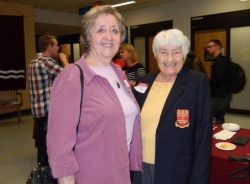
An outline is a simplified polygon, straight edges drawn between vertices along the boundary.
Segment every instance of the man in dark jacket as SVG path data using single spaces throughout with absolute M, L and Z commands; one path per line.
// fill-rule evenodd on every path
M 221 124 L 225 122 L 225 118 L 224 117 L 229 107 L 232 96 L 232 95 L 228 87 L 228 74 L 229 62 L 226 57 L 223 56 L 221 51 L 222 45 L 220 41 L 216 39 L 214 40 L 210 40 L 207 45 L 206 48 L 207 53 L 213 58 L 213 63 L 211 73 L 211 77 L 210 84 L 211 88 L 212 106 L 212 111 L 215 122 Z

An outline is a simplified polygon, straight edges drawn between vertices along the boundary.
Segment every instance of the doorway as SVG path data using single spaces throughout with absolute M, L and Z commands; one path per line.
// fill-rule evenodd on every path
M 240 64 L 244 69 L 247 76 L 247 81 L 250 76 L 249 67 L 250 55 L 249 34 L 250 18 L 249 20 L 250 13 L 250 9 L 243 10 L 223 13 L 193 17 L 191 17 L 191 46 L 192 50 L 196 52 L 197 56 L 204 62 L 208 76 L 211 76 L 210 66 L 211 68 L 211 62 L 205 61 L 204 56 L 204 47 L 209 40 L 215 38 L 221 40 L 224 48 L 223 53 L 228 57 L 232 58 L 232 60 Z M 234 113 L 250 115 L 249 94 L 250 88 L 248 82 L 246 87 L 239 93 L 233 95 L 233 99 L 231 102 L 229 112 Z
M 205 47 L 209 40 L 213 39 L 217 39 L 221 41 L 223 46 L 222 51 L 223 55 L 227 56 L 225 55 L 227 54 L 226 52 L 227 48 L 226 47 L 226 29 L 215 29 L 211 30 L 197 31 L 194 33 L 194 51 L 197 57 L 202 63 L 203 68 L 210 79 L 211 77 L 211 68 L 212 62 L 210 61 L 205 60 Z

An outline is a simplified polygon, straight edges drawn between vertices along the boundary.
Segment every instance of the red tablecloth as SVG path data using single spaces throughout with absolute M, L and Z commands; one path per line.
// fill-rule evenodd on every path
M 215 147 L 215 144 L 219 142 L 229 142 L 233 140 L 236 136 L 241 135 L 250 136 L 250 129 L 245 129 L 241 128 L 231 139 L 224 141 L 222 140 L 218 140 L 213 138 L 212 145 L 212 158 L 210 176 L 210 184 L 250 184 L 250 177 L 242 179 L 230 179 L 228 175 L 233 172 L 240 169 L 248 164 L 248 162 L 243 162 L 229 161 L 228 158 L 229 155 L 234 156 L 243 156 L 250 155 L 250 142 L 248 142 L 248 144 L 244 146 L 237 146 L 235 150 L 225 151 L 226 150 L 221 150 Z M 213 131 L 213 135 L 221 130 L 222 130 L 221 125 L 214 125 L 218 127 Z

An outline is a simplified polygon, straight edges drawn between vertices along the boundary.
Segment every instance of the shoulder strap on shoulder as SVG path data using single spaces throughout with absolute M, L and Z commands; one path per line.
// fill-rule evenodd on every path
M 78 134 L 78 130 L 81 116 L 81 111 L 83 98 L 84 84 L 84 77 L 83 72 L 81 68 L 78 64 L 75 64 L 75 67 L 76 65 L 79 69 L 80 73 L 81 92 L 80 105 L 80 112 L 79 119 L 77 127 L 77 130 L 76 130 Z

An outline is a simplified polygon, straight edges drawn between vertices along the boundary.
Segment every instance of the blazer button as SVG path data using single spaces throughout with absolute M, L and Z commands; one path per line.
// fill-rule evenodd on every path
M 159 132 L 157 132 L 157 136 L 160 137 L 161 137 L 161 133 Z
M 158 154 L 158 158 L 162 159 L 160 158 L 162 158 L 162 154 Z

